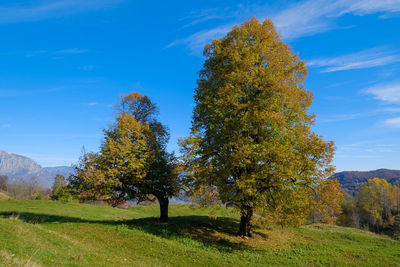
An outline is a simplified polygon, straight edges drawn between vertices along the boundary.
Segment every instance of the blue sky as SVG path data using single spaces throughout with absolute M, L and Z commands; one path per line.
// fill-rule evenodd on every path
M 113 121 L 113 107 L 122 93 L 138 91 L 149 96 L 159 107 L 161 120 L 169 126 L 171 133 L 170 150 L 177 150 L 177 139 L 189 133 L 193 104 L 193 93 L 198 72 L 203 65 L 202 49 L 208 41 L 225 35 L 232 27 L 253 16 L 260 20 L 271 18 L 282 37 L 307 63 L 309 74 L 305 85 L 314 93 L 314 103 L 311 109 L 317 116 L 315 130 L 327 140 L 335 140 L 337 150 L 334 162 L 338 170 L 367 170 L 379 168 L 400 169 L 400 0 L 279 1 L 155 1 L 105 0 L 53 0 L 7 1 L 0 2 L 0 150 L 29 156 L 44 166 L 69 165 L 76 162 L 84 145 L 86 151 L 97 151 L 102 140 L 102 129 Z

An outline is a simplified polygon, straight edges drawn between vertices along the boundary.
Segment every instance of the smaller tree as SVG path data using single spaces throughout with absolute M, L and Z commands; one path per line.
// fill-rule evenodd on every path
M 53 182 L 52 192 L 50 196 L 50 199 L 54 200 L 65 201 L 72 201 L 73 197 L 71 193 L 71 188 L 68 187 L 67 182 L 64 176 L 59 174 L 55 176 L 54 183 Z
M 54 182 L 52 188 L 52 196 L 57 195 L 57 194 L 62 188 L 67 186 L 67 182 L 64 176 L 63 175 L 57 174 L 54 179 Z
M 354 198 L 351 194 L 345 192 L 344 195 L 344 199 L 342 205 L 342 213 L 339 217 L 338 221 L 340 225 L 351 227 L 359 228 L 360 224 L 360 220 L 356 204 Z
M 27 189 L 27 192 L 29 199 L 35 199 L 39 194 L 41 190 L 42 192 L 43 187 L 38 177 L 34 176 L 31 176 L 25 184 Z
M 168 212 L 169 198 L 178 192 L 178 181 L 177 162 L 174 154 L 166 152 L 166 148 L 169 138 L 168 129 L 154 118 L 158 110 L 147 96 L 136 93 L 132 93 L 126 96 L 122 96 L 120 104 L 117 108 L 118 114 L 116 121 L 110 128 L 104 130 L 105 138 L 99 153 L 92 153 L 84 154 L 76 168 L 76 175 L 70 177 L 70 183 L 81 192 L 83 198 L 101 199 L 115 206 L 126 200 L 132 199 L 145 200 L 150 194 L 156 196 L 160 206 L 160 221 L 168 221 Z
M 327 180 L 322 183 L 316 188 L 316 192 L 312 210 L 311 215 L 313 222 L 318 222 L 320 221 L 326 223 L 335 224 L 338 216 L 342 213 L 342 205 L 344 198 L 343 194 L 340 190 L 340 185 L 338 180 Z
M 7 189 L 7 187 L 9 179 L 7 175 L 0 175 L 0 190 L 6 191 Z

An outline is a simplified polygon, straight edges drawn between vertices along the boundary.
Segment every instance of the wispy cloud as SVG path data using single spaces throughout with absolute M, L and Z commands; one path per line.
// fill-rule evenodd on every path
M 180 28 L 183 29 L 203 23 L 212 20 L 219 20 L 224 19 L 231 18 L 238 14 L 237 13 L 237 9 L 232 12 L 232 8 L 227 8 L 221 13 L 219 9 L 215 8 L 211 8 L 209 9 L 199 10 L 191 12 L 189 15 L 181 19 L 181 21 L 183 21 L 187 24 L 185 24 Z
M 0 124 L 0 128 L 11 128 L 11 124 Z
M 363 90 L 362 89 L 361 93 L 372 95 L 373 98 L 385 104 L 392 105 L 386 108 L 381 109 L 392 115 L 400 113 L 400 106 L 392 106 L 395 105 L 400 105 L 400 82 L 393 82 L 391 83 L 378 84 Z M 393 117 L 384 120 L 380 122 L 380 125 L 385 126 L 391 128 L 400 129 L 400 117 Z
M 348 144 L 338 145 L 337 149 L 337 153 L 334 157 L 347 158 L 356 158 L 360 156 L 365 157 L 377 156 L 382 157 L 381 153 L 400 153 L 400 145 L 392 143 L 385 143 L 385 140 L 365 140 L 367 141 L 356 142 Z M 358 154 L 362 151 L 362 155 Z
M 43 54 L 46 54 L 50 51 L 46 50 L 36 50 L 38 51 L 34 51 L 26 53 L 26 57 L 31 57 Z
M 390 127 L 393 128 L 400 128 L 400 117 L 395 117 L 397 118 L 393 118 L 385 120 L 384 123 L 385 125 Z
M 95 69 L 97 67 L 94 65 L 85 65 L 78 68 L 85 71 L 91 71 Z
M 57 57 L 71 55 L 76 55 L 83 54 L 89 52 L 89 50 L 85 49 L 73 48 L 69 48 L 71 49 L 63 49 L 54 51 L 46 50 L 42 50 L 30 51 L 25 54 L 25 56 L 29 58 L 39 56 L 55 56 Z M 18 53 L 14 53 L 14 55 L 16 54 Z
M 283 10 L 277 14 L 271 17 L 275 24 L 278 30 L 285 39 L 292 39 L 300 37 L 325 32 L 337 28 L 336 19 L 346 14 L 350 14 L 360 16 L 377 13 L 394 13 L 400 11 L 400 0 L 382 0 L 378 1 L 372 0 L 309 0 L 296 3 Z
M 362 112 L 358 112 L 341 114 L 337 114 L 326 118 L 318 119 L 317 120 L 318 123 L 328 123 L 339 122 L 357 119 L 362 118 L 369 118 L 373 116 L 376 116 L 384 114 L 386 115 L 391 114 L 391 115 L 400 113 L 400 108 L 393 107 L 390 107 L 386 108 L 380 108 Z
M 62 54 L 66 55 L 70 54 L 74 55 L 75 54 L 82 54 L 88 52 L 88 51 L 89 50 L 85 49 L 71 48 L 73 49 L 68 49 L 56 51 L 55 53 L 58 54 Z
M 86 104 L 89 106 L 95 106 L 100 104 L 97 102 L 90 102 Z
M 351 13 L 353 13 L 357 15 L 365 15 L 380 12 L 387 13 L 391 13 L 400 12 L 400 1 L 396 0 L 378 0 L 380 1 L 373 0 L 369 0 L 353 1 L 347 0 L 349 1 L 342 1 L 347 4 L 351 4 L 340 14 Z
M 373 111 L 369 112 L 361 113 L 363 112 L 355 113 L 341 114 L 335 115 L 331 117 L 327 118 L 323 118 L 319 120 L 316 120 L 320 123 L 327 123 L 338 122 L 356 119 L 358 118 L 367 116 L 376 113 Z
M 177 45 L 182 44 L 186 45 L 192 52 L 192 53 L 196 53 L 202 49 L 203 49 L 205 44 L 209 41 L 213 39 L 218 38 L 226 34 L 231 28 L 230 24 L 229 26 L 224 26 L 216 28 L 209 30 L 198 32 L 186 38 L 176 40 L 168 45 L 167 48 Z
M 68 89 L 65 87 L 58 87 L 60 88 L 43 89 L 23 90 L 16 89 L 8 90 L 4 89 L 0 89 L 0 98 L 17 97 L 25 97 L 37 95 L 42 94 L 46 94 L 61 91 Z
M 167 46 L 184 45 L 193 53 L 198 53 L 200 49 L 208 42 L 215 38 L 218 38 L 224 35 L 235 25 L 255 15 L 261 20 L 267 18 L 271 18 L 282 37 L 287 40 L 320 33 L 338 28 L 337 23 L 337 19 L 346 14 L 361 16 L 374 13 L 389 14 L 400 12 L 400 0 L 383 0 L 379 1 L 369 0 L 308 0 L 295 3 L 282 8 L 275 8 L 270 5 L 245 7 L 241 6 L 236 7 L 236 12 L 232 8 L 206 10 L 193 17 L 192 22 L 186 22 L 185 27 L 193 25 L 215 18 L 227 18 L 231 21 L 213 28 L 206 29 L 194 33 L 184 38 L 178 39 Z M 380 64 L 379 62 L 374 64 Z
M 400 104 L 400 82 L 396 82 L 398 83 L 393 83 L 379 84 L 369 88 L 362 91 L 363 93 L 372 95 L 374 98 L 384 103 L 391 104 Z
M 310 60 L 307 63 L 308 66 L 323 68 L 321 72 L 331 72 L 347 70 L 360 69 L 382 66 L 392 64 L 400 61 L 400 54 L 387 47 L 379 47 L 341 56 L 329 58 L 325 58 Z
M 105 107 L 109 108 L 114 106 L 111 104 L 102 103 L 98 102 L 90 102 L 85 104 L 88 106 L 93 107 L 98 106 Z
M 32 1 L 17 1 L 12 5 L 0 5 L 0 23 L 14 23 L 30 21 L 36 21 L 46 19 L 68 16 L 86 11 L 102 9 L 111 7 L 123 1 L 123 0 L 47 0 L 41 1 L 37 0 Z

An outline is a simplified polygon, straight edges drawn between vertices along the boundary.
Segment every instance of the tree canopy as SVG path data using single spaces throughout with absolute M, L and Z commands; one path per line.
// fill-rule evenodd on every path
M 166 151 L 166 146 L 169 139 L 168 129 L 156 120 L 157 108 L 147 97 L 135 92 L 121 97 L 121 101 L 117 109 L 118 113 L 116 120 L 109 128 L 104 130 L 104 140 L 99 153 L 90 153 L 84 154 L 76 168 L 76 175 L 72 177 L 71 183 L 80 189 L 84 198 L 95 199 L 102 199 L 116 206 L 122 202 L 131 199 L 143 200 L 150 194 L 156 196 L 160 204 L 160 220 L 168 220 L 168 208 L 169 198 L 177 193 L 178 189 L 176 166 L 176 161 L 174 155 Z
M 204 51 L 205 61 L 203 68 L 200 72 L 194 96 L 195 104 L 193 115 L 191 136 L 181 141 L 181 145 L 186 176 L 191 189 L 202 185 L 215 186 L 223 203 L 231 203 L 241 208 L 241 223 L 239 233 L 244 236 L 251 236 L 251 220 L 254 210 L 259 209 L 284 207 L 288 210 L 293 210 L 303 202 L 311 199 L 312 191 L 311 187 L 330 175 L 334 168 L 330 164 L 333 156 L 334 146 L 333 142 L 326 142 L 311 130 L 315 116 L 306 112 L 313 100 L 313 94 L 305 88 L 304 83 L 307 72 L 305 63 L 282 41 L 269 18 L 261 24 L 255 17 L 239 26 L 235 26 L 226 36 L 207 45 Z

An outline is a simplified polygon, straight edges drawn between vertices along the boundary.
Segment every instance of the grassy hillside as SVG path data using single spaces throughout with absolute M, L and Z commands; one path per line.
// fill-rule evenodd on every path
M 0 190 L 0 201 L 2 201 L 10 199 L 10 198 L 7 193 Z
M 400 266 L 400 242 L 359 230 L 318 224 L 296 228 L 284 228 L 273 226 L 263 229 L 257 229 L 254 239 L 245 239 L 235 236 L 238 224 L 238 214 L 233 210 L 222 207 L 206 208 L 190 205 L 177 205 L 170 208 L 171 223 L 158 223 L 155 218 L 158 214 L 158 207 L 138 207 L 125 210 L 81 204 L 68 204 L 46 201 L 9 201 L 0 201 L 0 266 L 152 266 L 280 266 L 284 265 L 297 266 L 348 266 Z

